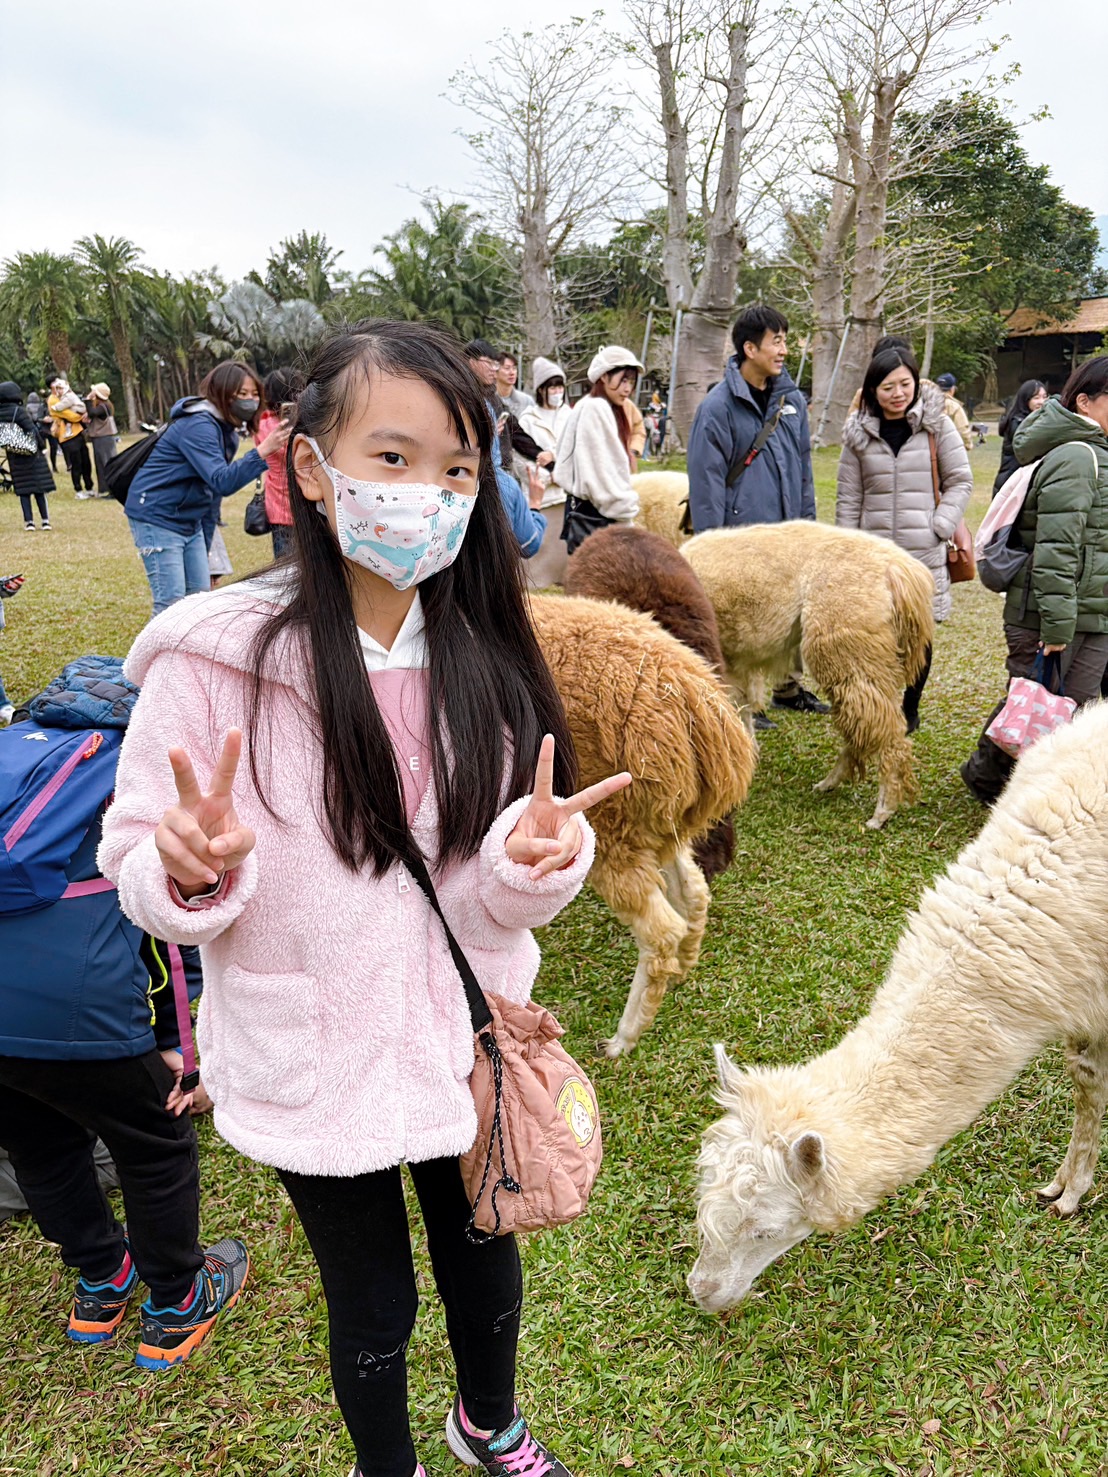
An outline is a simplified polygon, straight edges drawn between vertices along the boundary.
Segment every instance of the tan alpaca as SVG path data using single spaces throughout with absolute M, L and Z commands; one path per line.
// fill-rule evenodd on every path
M 596 859 L 588 880 L 638 942 L 639 960 L 619 1027 L 604 1049 L 613 1058 L 632 1048 L 654 1019 L 669 984 L 683 978 L 697 963 L 710 901 L 709 888 L 692 855 L 693 843 L 745 799 L 755 765 L 755 748 L 719 680 L 703 660 L 646 616 L 617 605 L 584 599 L 537 596 L 530 603 L 539 640 L 565 705 L 578 756 L 581 786 L 626 768 L 635 782 L 589 813 L 597 838 Z
M 928 569 L 890 542 L 864 533 L 806 521 L 709 531 L 690 540 L 681 551 L 698 575 L 715 609 L 730 681 L 748 722 L 765 705 L 768 689 L 802 666 L 832 702 L 832 721 L 842 737 L 843 747 L 831 772 L 813 787 L 818 791 L 832 791 L 848 780 L 864 778 L 868 763 L 877 767 L 879 786 L 876 808 L 867 825 L 879 829 L 900 805 L 916 798 L 912 751 L 902 707 L 904 689 L 921 673 L 934 632 L 932 605 L 934 582 Z
M 671 471 L 652 471 L 635 474 L 631 479 L 639 500 L 639 512 L 635 521 L 638 525 L 664 537 L 677 548 L 686 542 L 689 536 L 681 531 L 680 525 L 688 497 L 688 477 L 686 473 Z
M 1024 755 L 981 833 L 926 893 L 910 921 L 869 1013 L 835 1048 L 801 1067 L 739 1069 L 716 1047 L 723 1115 L 703 1136 L 698 1212 L 700 1253 L 688 1283 L 699 1305 L 714 1312 L 739 1302 L 763 1268 L 818 1227 L 832 1232 L 855 1224 L 883 1198 L 924 1171 L 944 1143 L 972 1122 L 1045 1044 L 1062 1039 L 1076 1098 L 1074 1129 L 1063 1164 L 1039 1195 L 1061 1216 L 1072 1215 L 1093 1181 L 1108 1090 L 1108 741 L 1108 704 L 1098 704 Z

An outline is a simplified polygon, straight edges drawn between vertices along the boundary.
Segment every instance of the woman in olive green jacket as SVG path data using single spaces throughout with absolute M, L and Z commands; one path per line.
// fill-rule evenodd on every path
M 1014 441 L 1015 456 L 1022 466 L 1040 460 L 1018 522 L 1022 540 L 1031 557 L 1009 589 L 1004 610 L 1009 676 L 1031 676 L 1041 650 L 1045 658 L 1057 652 L 1066 695 L 1083 704 L 1100 697 L 1108 656 L 1108 357 L 1100 356 L 1074 370 L 1060 397 L 1049 400 L 1021 424 Z M 986 805 L 998 797 L 1014 763 L 982 733 L 974 753 L 960 771 L 971 792 Z

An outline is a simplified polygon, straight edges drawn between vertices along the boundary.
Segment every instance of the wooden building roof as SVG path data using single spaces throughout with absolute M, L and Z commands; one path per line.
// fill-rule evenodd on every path
M 1108 332 L 1108 297 L 1097 297 L 1082 300 L 1076 313 L 1063 321 L 1051 320 L 1036 310 L 1021 308 L 1014 314 L 1007 327 L 1006 338 Z

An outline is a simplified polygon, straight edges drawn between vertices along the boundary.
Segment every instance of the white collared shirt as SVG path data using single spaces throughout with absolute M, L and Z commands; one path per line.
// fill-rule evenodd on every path
M 428 660 L 420 596 L 417 592 L 393 643 L 391 649 L 386 649 L 360 627 L 358 633 L 367 672 L 372 673 L 389 670 L 416 670 L 426 668 Z

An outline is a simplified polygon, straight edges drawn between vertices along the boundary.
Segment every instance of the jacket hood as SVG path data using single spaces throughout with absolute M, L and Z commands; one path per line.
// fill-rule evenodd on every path
M 173 421 L 182 417 L 200 412 L 206 412 L 220 419 L 219 411 L 213 403 L 200 396 L 187 396 L 180 399 L 172 406 L 169 419 Z
M 140 688 L 154 660 L 164 652 L 186 652 L 243 673 L 253 673 L 252 648 L 261 627 L 290 599 L 289 576 L 278 571 L 207 593 L 197 594 L 180 600 L 149 622 L 137 637 L 124 663 L 124 676 Z M 297 633 L 285 630 L 271 648 L 265 678 L 290 688 L 308 701 L 313 702 L 311 679 Z
M 1024 465 L 1041 458 L 1048 452 L 1066 443 L 1084 441 L 1108 450 L 1108 438 L 1098 425 L 1077 413 L 1066 410 L 1057 397 L 1052 397 L 1039 410 L 1028 415 L 1019 426 L 1013 439 L 1013 449 L 1019 463 Z
M 23 402 L 23 395 L 19 386 L 11 381 L 2 381 L 0 385 L 0 403 L 12 403 L 19 404 Z
M 913 434 L 922 429 L 933 434 L 940 431 L 945 413 L 946 393 L 929 381 L 921 381 L 920 394 L 907 412 L 907 417 L 912 427 Z M 869 442 L 880 437 L 880 423 L 878 417 L 873 415 L 863 406 L 848 416 L 842 430 L 842 445 L 857 453 L 864 451 Z
M 728 387 L 736 397 L 755 404 L 751 389 L 741 372 L 737 355 L 728 360 L 725 370 L 724 379 Z M 784 394 L 797 391 L 797 386 L 786 369 L 772 379 L 773 392 Z

